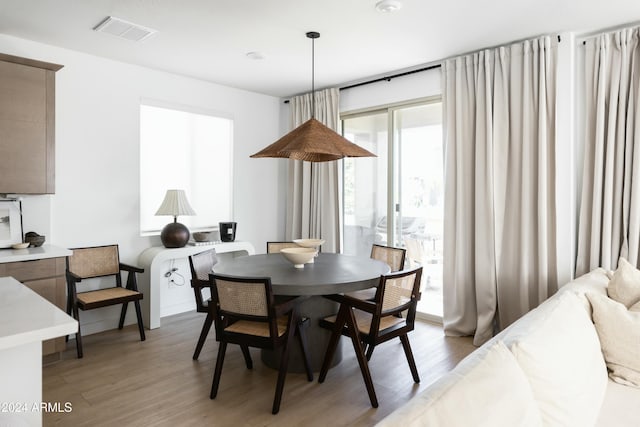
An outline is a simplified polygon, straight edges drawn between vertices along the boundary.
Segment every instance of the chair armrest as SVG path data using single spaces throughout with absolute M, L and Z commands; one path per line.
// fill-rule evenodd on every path
M 82 280 L 82 278 L 74 273 L 70 271 L 67 271 L 66 274 L 68 279 L 69 279 L 74 282 L 81 282 Z
M 356 298 L 351 297 L 347 295 L 339 294 L 334 295 L 325 295 L 325 297 L 332 300 L 340 303 L 345 304 L 363 311 L 371 313 L 374 313 L 376 309 L 376 305 L 375 302 L 363 300 Z
M 120 263 L 119 266 L 120 270 L 122 270 L 135 273 L 143 273 L 144 271 L 144 269 L 135 266 L 127 265 L 129 264 Z
M 211 282 L 206 280 L 201 280 L 196 278 L 192 278 L 191 281 L 191 287 L 197 289 L 210 288 L 213 286 Z

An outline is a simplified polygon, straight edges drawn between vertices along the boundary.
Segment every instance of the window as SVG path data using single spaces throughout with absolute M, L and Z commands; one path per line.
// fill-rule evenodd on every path
M 444 201 L 444 183 L 442 121 L 442 102 L 437 98 L 351 114 L 343 114 L 343 131 L 346 138 L 376 154 L 377 158 L 348 158 L 344 160 L 343 187 L 344 233 L 344 253 L 368 257 L 373 243 L 407 248 L 407 265 L 423 265 L 423 297 L 417 309 L 436 317 L 442 317 L 442 269 Z
M 184 189 L 188 199 L 197 215 L 180 217 L 179 221 L 187 226 L 191 231 L 216 229 L 220 221 L 229 221 L 232 217 L 232 168 L 233 120 L 201 112 L 196 112 L 148 104 L 142 104 L 140 108 L 140 227 L 142 235 L 156 234 L 170 221 L 170 217 L 154 215 L 162 202 L 167 189 Z

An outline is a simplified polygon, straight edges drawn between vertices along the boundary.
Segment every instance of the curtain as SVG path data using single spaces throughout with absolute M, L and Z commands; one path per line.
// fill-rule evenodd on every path
M 455 336 L 474 335 L 474 344 L 480 345 L 544 300 L 557 289 L 555 174 L 555 96 L 556 43 L 549 36 L 451 59 L 443 64 L 445 153 L 444 307 L 443 320 L 446 334 Z
M 335 161 L 314 163 L 296 160 L 289 160 L 288 177 L 288 184 L 285 238 L 289 240 L 297 238 L 321 238 L 326 240 L 321 249 L 325 252 L 339 252 L 340 246 L 340 218 L 341 212 L 339 190 L 339 162 Z M 339 125 L 339 91 L 336 87 L 315 92 L 315 118 L 329 128 L 338 131 Z M 312 110 L 312 94 L 306 94 L 294 97 L 290 101 L 291 121 L 293 129 L 310 119 Z
M 619 257 L 626 257 L 632 265 L 639 265 L 640 224 L 640 152 L 634 144 L 639 143 L 640 118 L 638 110 L 638 82 L 640 78 L 640 57 L 639 28 L 634 28 L 601 35 L 585 41 L 585 145 L 582 196 L 580 208 L 576 275 L 585 273 L 596 267 L 615 269 Z

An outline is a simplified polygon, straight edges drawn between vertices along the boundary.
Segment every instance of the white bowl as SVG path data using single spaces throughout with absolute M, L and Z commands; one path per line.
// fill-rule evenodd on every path
M 311 262 L 317 253 L 316 249 L 312 248 L 306 248 L 302 247 L 300 248 L 283 248 L 280 252 L 287 260 L 293 264 L 295 268 L 304 268 L 304 264 Z
M 326 242 L 325 241 L 324 239 L 294 239 L 293 242 L 300 246 L 304 247 L 305 248 L 317 248 Z
M 17 243 L 12 245 L 12 248 L 15 249 L 24 249 L 28 247 L 29 247 L 30 243 L 28 242 L 24 243 Z

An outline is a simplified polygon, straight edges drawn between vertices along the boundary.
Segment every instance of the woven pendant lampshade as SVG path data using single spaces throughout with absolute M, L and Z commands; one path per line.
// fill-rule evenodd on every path
M 317 120 L 312 118 L 261 151 L 251 156 L 253 158 L 269 157 L 278 158 L 287 158 L 315 162 L 320 162 L 336 160 L 345 157 L 375 157 L 374 154 L 349 141 Z
M 346 157 L 376 157 L 376 155 L 353 143 L 315 119 L 314 65 L 313 41 L 321 35 L 316 32 L 309 32 L 305 35 L 312 40 L 312 114 L 310 119 L 275 142 L 249 157 L 256 158 L 286 158 L 314 162 L 322 162 L 336 160 Z

